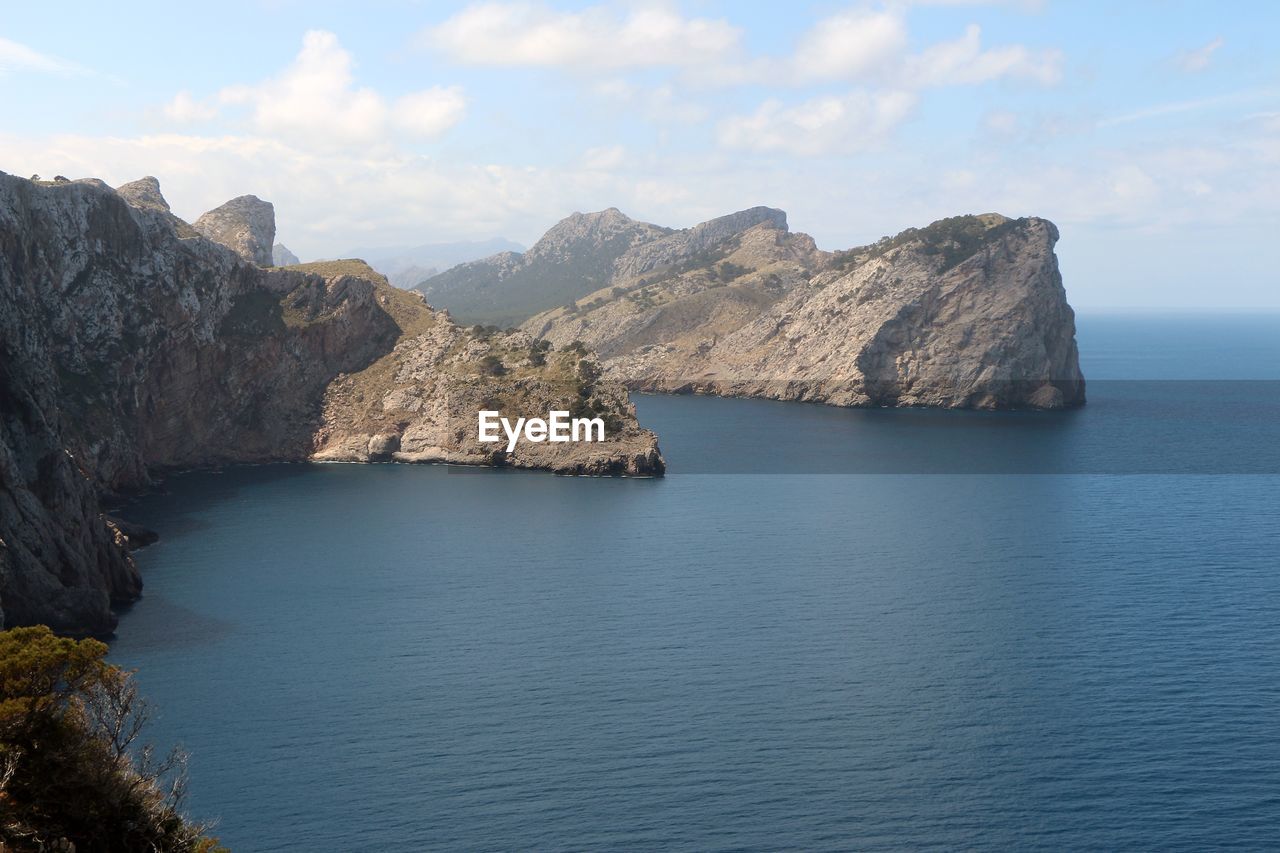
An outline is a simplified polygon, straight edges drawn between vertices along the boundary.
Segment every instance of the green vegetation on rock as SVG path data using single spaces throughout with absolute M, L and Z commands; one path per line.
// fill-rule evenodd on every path
M 223 850 L 204 828 L 185 819 L 180 810 L 185 788 L 185 754 L 176 749 L 162 758 L 138 741 L 148 718 L 148 705 L 138 693 L 132 674 L 105 662 L 107 647 L 94 639 L 76 640 L 56 636 L 44 625 L 0 632 L 0 851 L 195 851 L 207 853 Z

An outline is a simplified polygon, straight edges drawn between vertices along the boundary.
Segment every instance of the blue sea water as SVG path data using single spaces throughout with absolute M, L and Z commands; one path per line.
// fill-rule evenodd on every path
M 588 849 L 1267 849 L 1280 843 L 1280 425 L 1280 316 L 1083 315 L 1079 338 L 1091 403 L 1070 413 L 865 412 L 759 401 L 641 396 L 640 418 L 659 432 L 671 472 L 665 480 L 574 479 L 534 473 L 403 466 L 271 466 L 182 475 L 129 509 L 164 538 L 139 554 L 146 596 L 122 618 L 111 659 L 134 668 L 159 714 L 150 735 L 192 752 L 191 814 L 221 820 L 217 833 L 234 851 Z

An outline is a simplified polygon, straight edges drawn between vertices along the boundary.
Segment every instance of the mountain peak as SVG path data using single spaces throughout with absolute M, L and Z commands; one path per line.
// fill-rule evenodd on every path
M 276 229 L 273 205 L 253 195 L 244 195 L 235 198 L 204 214 L 193 224 L 195 229 L 206 237 L 230 248 L 246 260 L 260 266 L 271 266 L 273 262 L 272 251 Z
M 669 231 L 653 224 L 633 220 L 614 206 L 601 211 L 586 213 L 577 212 L 561 220 L 544 234 L 524 256 L 527 261 L 542 259 L 563 259 L 570 254 L 581 256 L 588 253 L 611 255 L 615 257 L 635 245 L 664 235 Z
M 170 212 L 170 207 L 162 193 L 158 179 L 153 176 L 146 176 L 117 187 L 116 192 L 134 207 L 158 210 L 166 213 Z

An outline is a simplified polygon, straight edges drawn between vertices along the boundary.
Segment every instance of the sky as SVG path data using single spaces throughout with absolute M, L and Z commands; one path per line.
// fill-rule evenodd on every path
M 1274 258 L 1280 226 L 1280 3 L 1052 0 L 904 0 L 889 2 L 388 2 L 336 3 L 283 1 L 167 3 L 8 4 L 0 25 L 0 171 L 101 178 L 113 185 L 154 174 L 175 212 L 188 220 L 234 196 L 253 193 L 276 204 L 278 238 L 304 259 L 338 256 L 353 246 L 406 245 L 504 236 L 528 245 L 568 213 L 615 207 L 636 218 L 676 228 L 759 204 L 785 209 L 792 229 L 811 234 L 824 249 L 848 248 L 950 215 L 989 212 L 1051 218 L 1062 232 L 1058 250 L 1069 298 L 1079 308 L 1280 308 L 1280 278 Z

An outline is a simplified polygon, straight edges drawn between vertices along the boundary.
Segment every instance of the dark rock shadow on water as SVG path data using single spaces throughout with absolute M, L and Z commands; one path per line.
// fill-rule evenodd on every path
M 115 612 L 123 619 L 136 607 L 146 607 L 147 619 L 128 621 L 125 640 L 131 653 L 199 647 L 221 640 L 232 632 L 234 625 L 232 621 L 202 613 L 183 606 L 161 595 L 147 594 L 145 589 L 142 598 L 135 602 L 116 607 Z M 119 641 L 119 632 L 111 645 L 116 646 Z
M 173 473 L 161 480 L 154 488 L 110 508 L 110 513 L 131 522 L 151 528 L 163 539 L 208 529 L 203 517 L 208 509 L 221 503 L 243 497 L 247 490 L 305 475 L 311 467 L 308 463 L 281 463 L 256 465 L 240 465 Z

